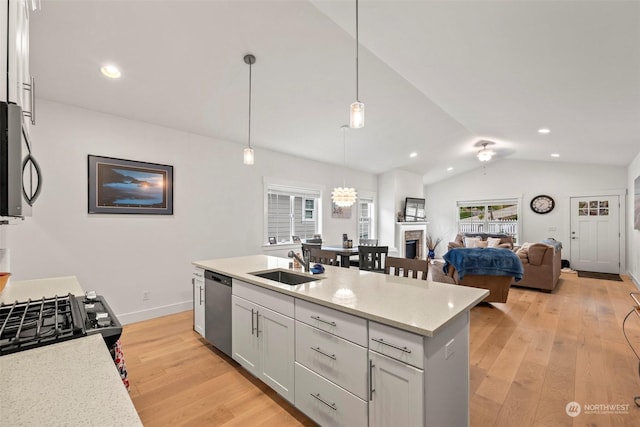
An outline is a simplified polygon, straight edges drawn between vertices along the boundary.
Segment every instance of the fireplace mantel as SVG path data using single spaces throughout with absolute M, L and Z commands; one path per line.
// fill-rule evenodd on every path
M 396 243 L 396 247 L 398 251 L 398 257 L 406 257 L 405 250 L 406 250 L 405 239 L 406 232 L 422 231 L 422 236 L 419 253 L 421 259 L 426 259 L 427 251 L 426 244 L 427 228 L 428 222 L 396 222 L 395 233 Z

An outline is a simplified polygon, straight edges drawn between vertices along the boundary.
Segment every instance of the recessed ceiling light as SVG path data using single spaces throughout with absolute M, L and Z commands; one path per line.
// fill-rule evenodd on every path
M 448 166 L 447 171 L 451 171 L 455 168 L 452 167 L 449 167 Z
M 539 130 L 538 128 L 538 133 L 542 134 L 546 134 L 550 133 L 550 129 L 546 128 L 540 128 Z
M 121 76 L 121 71 L 114 65 L 105 65 L 100 68 L 103 75 L 110 78 L 115 79 L 120 78 Z
M 417 155 L 417 153 L 416 152 L 412 152 L 410 155 L 411 158 L 415 158 Z
M 551 156 L 552 157 L 556 158 L 560 157 L 560 154 L 556 153 L 552 153 Z

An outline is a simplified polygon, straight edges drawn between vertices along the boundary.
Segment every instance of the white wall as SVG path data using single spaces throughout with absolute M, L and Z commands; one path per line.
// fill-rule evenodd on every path
M 392 170 L 378 176 L 378 211 L 380 220 L 378 225 L 379 235 L 379 244 L 389 246 L 391 253 L 395 251 L 396 238 L 395 235 L 395 224 L 397 220 L 397 212 L 403 212 L 405 197 L 423 198 L 424 190 L 421 176 L 416 174 L 401 170 Z
M 635 193 L 640 191 L 640 188 L 635 188 L 634 181 L 640 174 L 640 152 L 631 163 L 628 168 L 628 176 L 627 183 L 629 191 L 627 215 L 628 219 L 627 224 L 627 236 L 628 247 L 627 251 L 628 257 L 628 273 L 637 286 L 640 288 L 640 230 L 634 230 L 634 224 L 635 206 L 637 202 L 635 200 Z M 639 205 L 636 209 L 640 209 Z
M 241 145 L 46 101 L 39 101 L 39 124 L 33 129 L 34 153 L 43 171 L 43 190 L 34 208 L 33 217 L 7 227 L 6 240 L 11 252 L 12 280 L 71 275 L 76 275 L 84 289 L 94 289 L 105 296 L 116 313 L 125 321 L 132 321 L 190 308 L 192 296 L 191 283 L 192 261 L 196 260 L 263 253 L 263 180 L 265 176 L 326 186 L 323 195 L 324 237 L 327 242 L 341 242 L 342 232 L 355 236 L 357 232 L 355 213 L 350 220 L 330 218 L 330 193 L 333 187 L 341 184 L 345 173 L 349 185 L 363 191 L 376 192 L 377 180 L 374 175 L 346 170 L 341 167 L 297 158 L 256 148 L 256 165 L 243 166 Z M 87 154 L 174 165 L 174 215 L 87 215 Z M 150 292 L 150 300 L 142 301 L 143 289 Z
M 435 237 L 441 237 L 443 241 L 438 248 L 437 254 L 442 255 L 447 250 L 447 243 L 453 239 L 457 232 L 457 218 L 456 202 L 460 200 L 475 200 L 497 198 L 517 198 L 521 200 L 521 231 L 520 242 L 534 242 L 551 237 L 563 243 L 562 259 L 570 259 L 570 213 L 569 200 L 570 196 L 595 195 L 599 192 L 623 192 L 627 185 L 627 175 L 625 167 L 564 163 L 552 161 L 546 162 L 511 160 L 502 160 L 487 164 L 485 168 L 480 168 L 464 173 L 425 187 L 427 215 L 430 233 Z M 550 213 L 542 215 L 531 212 L 529 206 L 531 199 L 538 194 L 546 194 L 552 196 L 556 202 L 556 208 Z M 624 215 L 620 223 L 624 225 Z

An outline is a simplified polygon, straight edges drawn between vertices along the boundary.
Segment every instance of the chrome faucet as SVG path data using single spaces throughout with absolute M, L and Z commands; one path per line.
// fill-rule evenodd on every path
M 294 258 L 302 265 L 303 265 L 305 273 L 310 271 L 309 264 L 310 264 L 309 260 L 305 255 L 304 259 L 300 258 L 297 254 L 292 251 L 288 251 L 288 257 L 293 258 Z

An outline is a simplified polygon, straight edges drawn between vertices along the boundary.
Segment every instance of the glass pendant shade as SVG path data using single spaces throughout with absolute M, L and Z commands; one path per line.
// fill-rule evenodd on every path
M 342 207 L 350 207 L 356 202 L 357 196 L 356 190 L 353 188 L 342 187 L 338 187 L 333 189 L 332 196 L 332 200 L 337 206 Z
M 244 164 L 247 165 L 253 165 L 254 163 L 254 151 L 252 148 L 248 147 L 244 149 Z
M 364 120 L 365 108 L 364 103 L 357 101 L 351 104 L 350 113 L 350 128 L 364 128 Z
M 478 159 L 482 162 L 486 162 L 490 160 L 494 154 L 491 150 L 487 150 L 486 147 L 479 151 L 477 155 Z

